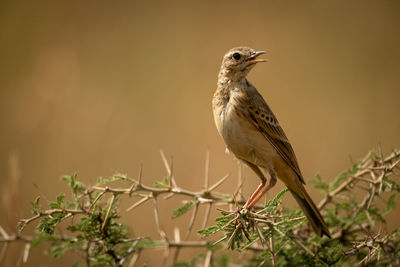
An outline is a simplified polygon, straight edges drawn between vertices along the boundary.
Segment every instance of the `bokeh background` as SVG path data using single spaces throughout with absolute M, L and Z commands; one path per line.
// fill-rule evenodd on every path
M 292 143 L 307 181 L 319 174 L 329 182 L 352 162 L 380 144 L 384 153 L 390 153 L 393 148 L 399 147 L 400 116 L 400 4 L 396 1 L 190 1 L 136 2 L 84 1 L 4 1 L 0 2 L 0 171 L 1 197 L 0 224 L 9 232 L 14 231 L 17 219 L 30 216 L 31 203 L 38 194 L 51 199 L 68 187 L 59 179 L 61 175 L 76 173 L 88 184 L 93 184 L 99 176 L 107 177 L 119 171 L 136 178 L 141 163 L 144 169 L 144 182 L 151 184 L 167 175 L 158 152 L 162 148 L 169 158 L 173 157 L 176 180 L 181 187 L 199 191 L 203 185 L 205 155 L 208 148 L 211 154 L 210 169 L 211 182 L 215 182 L 227 173 L 233 174 L 219 190 L 228 193 L 236 188 L 238 165 L 231 155 L 226 155 L 224 145 L 215 128 L 211 110 L 211 100 L 223 54 L 232 47 L 244 45 L 267 52 L 268 63 L 258 65 L 249 76 L 276 114 Z M 123 221 L 129 224 L 136 235 L 148 235 L 158 240 L 151 203 L 146 203 L 135 211 L 123 214 Z M 171 221 L 171 210 L 181 204 L 182 198 L 174 198 L 161 204 L 162 226 L 171 238 L 173 226 L 179 226 L 185 233 L 190 215 Z M 72 253 L 58 262 L 42 254 L 43 246 L 32 251 L 27 266 L 47 265 L 70 266 L 79 256 Z M 13 267 L 21 254 L 21 246 L 13 244 L 2 264 Z M 160 263 L 160 252 L 149 251 L 141 255 L 139 262 L 154 266 Z M 245 167 L 245 195 L 249 194 L 260 181 Z M 388 221 L 391 228 L 399 227 L 399 217 L 391 216 Z M 323 197 L 308 184 L 308 189 L 315 200 L 319 201 Z M 289 195 L 285 200 L 285 205 L 296 206 Z M 199 251 L 190 251 L 182 256 L 188 258 Z M 136 199 L 126 199 L 126 205 L 132 204 Z M 279 183 L 272 195 L 283 188 Z M 197 239 L 195 233 L 189 239 Z

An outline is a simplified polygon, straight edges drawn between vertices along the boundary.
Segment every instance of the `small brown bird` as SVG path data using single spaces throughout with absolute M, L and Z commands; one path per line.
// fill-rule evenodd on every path
M 275 116 L 263 98 L 257 90 L 246 78 L 247 74 L 257 63 L 267 61 L 258 58 L 264 51 L 256 51 L 247 47 L 240 47 L 229 50 L 224 56 L 218 78 L 218 86 L 213 98 L 213 109 L 215 124 L 227 147 L 237 158 L 248 165 L 257 175 L 261 179 L 261 183 L 242 208 L 251 209 L 263 195 L 276 184 L 276 177 L 283 181 L 293 195 L 311 224 L 315 232 L 320 236 L 324 235 L 331 237 L 328 228 L 318 209 L 304 188 L 305 183 L 297 162 L 295 154 L 289 141 Z M 270 175 L 269 185 L 265 185 L 267 181 L 261 169 Z

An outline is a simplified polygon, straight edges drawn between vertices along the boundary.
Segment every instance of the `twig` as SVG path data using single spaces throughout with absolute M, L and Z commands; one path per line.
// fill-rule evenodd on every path
M 196 203 L 193 210 L 192 216 L 190 220 L 188 229 L 186 234 L 186 238 L 184 239 L 188 239 L 189 236 L 193 227 L 197 214 L 198 210 L 199 204 L 197 201 Z
M 151 198 L 150 194 L 149 196 L 144 197 L 140 200 L 131 206 L 126 209 L 127 213 L 128 212 L 132 210 L 148 200 L 149 199 Z
M 111 200 L 107 211 L 102 225 L 101 227 L 101 231 L 103 231 L 108 219 L 110 215 L 110 212 L 112 208 L 112 206 L 114 203 L 116 195 L 114 194 L 113 193 Z
M 161 229 L 159 220 L 159 216 L 158 205 L 157 198 L 155 197 L 153 197 L 154 210 L 155 218 L 156 225 L 158 233 L 162 234 L 161 233 Z

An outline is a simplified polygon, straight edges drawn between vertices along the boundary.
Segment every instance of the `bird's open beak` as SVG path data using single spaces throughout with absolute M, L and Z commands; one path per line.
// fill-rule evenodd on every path
M 248 61 L 249 61 L 253 64 L 262 62 L 266 62 L 268 60 L 264 59 L 258 59 L 257 57 L 263 54 L 266 54 L 266 51 L 258 51 L 253 54 L 253 55 L 249 57 Z

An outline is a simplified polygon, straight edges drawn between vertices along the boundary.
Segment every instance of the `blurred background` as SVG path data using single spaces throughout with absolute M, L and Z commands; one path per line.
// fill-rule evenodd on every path
M 214 126 L 211 104 L 222 56 L 232 47 L 245 46 L 268 51 L 269 63 L 259 64 L 248 77 L 265 98 L 275 113 L 293 145 L 306 182 L 319 174 L 329 182 L 352 162 L 380 144 L 385 155 L 399 147 L 400 119 L 400 48 L 400 4 L 396 1 L 222 1 L 206 2 L 182 1 L 113 3 L 106 1 L 0 1 L 0 171 L 1 197 L 0 224 L 10 233 L 14 232 L 17 219 L 31 216 L 32 201 L 39 195 L 52 199 L 68 187 L 59 179 L 62 175 L 76 173 L 89 185 L 93 185 L 99 176 L 107 177 L 117 172 L 125 173 L 135 178 L 142 163 L 144 182 L 150 185 L 167 175 L 158 152 L 162 148 L 169 158 L 173 157 L 175 177 L 179 185 L 190 190 L 200 190 L 204 182 L 205 153 L 210 150 L 210 179 L 213 184 L 228 172 L 232 176 L 219 190 L 230 194 L 236 189 L 238 165 L 232 156 L 224 153 L 225 147 Z M 122 219 L 137 236 L 147 235 L 158 239 L 150 202 L 129 213 L 122 211 Z M 161 225 L 172 238 L 172 228 L 177 225 L 185 233 L 190 214 L 171 220 L 171 211 L 181 204 L 182 198 L 176 197 L 161 203 Z M 73 253 L 59 261 L 43 255 L 44 245 L 32 250 L 27 266 L 49 265 L 70 266 L 80 256 Z M 244 192 L 247 197 L 260 181 L 249 169 L 244 168 L 245 185 Z M 160 251 L 146 251 L 138 261 L 155 267 L 160 263 Z M 22 246 L 13 244 L 2 264 L 13 266 L 21 254 Z M 308 183 L 307 188 L 317 203 L 323 196 Z M 399 227 L 399 219 L 392 216 L 387 220 L 391 229 Z M 284 205 L 295 206 L 292 196 L 286 196 Z M 189 250 L 182 258 L 189 258 L 199 251 Z M 284 188 L 279 182 L 271 195 Z M 136 199 L 127 198 L 124 205 L 131 205 Z M 201 219 L 195 225 L 195 231 L 201 224 Z M 198 239 L 192 232 L 190 240 Z

